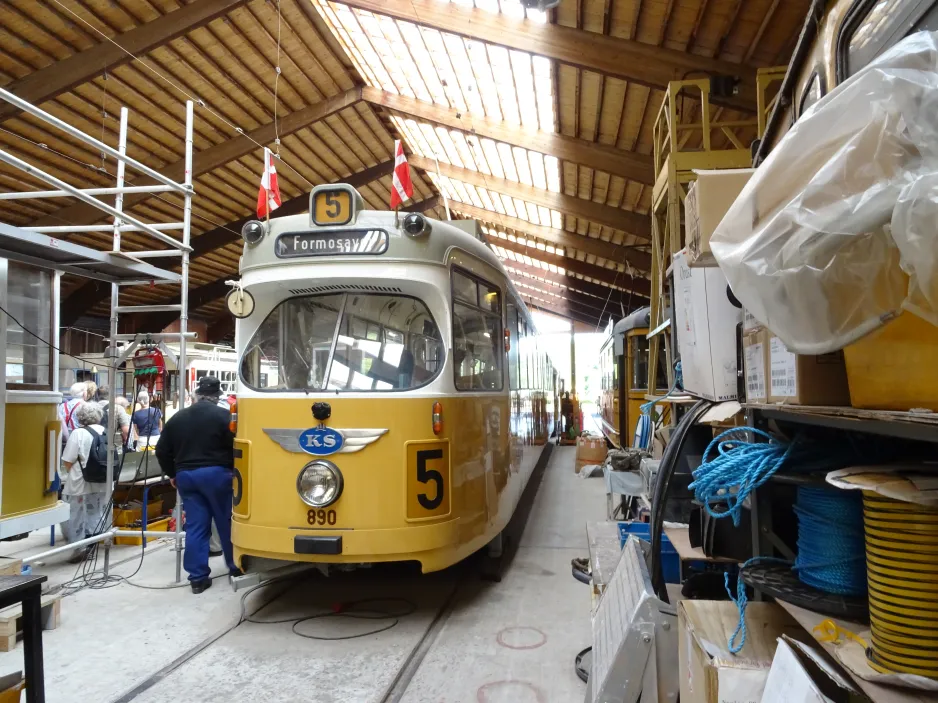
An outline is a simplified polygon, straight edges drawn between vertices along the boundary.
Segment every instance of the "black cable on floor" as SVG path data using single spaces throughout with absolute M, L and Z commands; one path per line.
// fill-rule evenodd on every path
M 245 616 L 243 621 L 258 624 L 275 624 L 292 623 L 292 631 L 299 636 L 304 638 L 325 641 L 349 640 L 376 634 L 389 630 L 399 624 L 401 618 L 416 612 L 418 605 L 407 598 L 389 597 L 367 598 L 341 603 L 331 609 L 305 616 L 268 620 L 263 620 L 250 616 Z M 387 624 L 357 634 L 338 636 L 323 636 L 300 631 L 296 628 L 305 622 L 331 618 L 344 618 L 362 620 L 390 620 Z M 401 607 L 381 608 L 380 604 L 389 605 L 397 604 Z

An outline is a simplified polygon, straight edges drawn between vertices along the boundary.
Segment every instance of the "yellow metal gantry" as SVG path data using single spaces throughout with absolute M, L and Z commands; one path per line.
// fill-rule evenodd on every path
M 670 81 L 656 119 L 653 131 L 654 168 L 657 175 L 652 194 L 652 257 L 649 344 L 649 379 L 654 378 L 658 365 L 662 334 L 668 327 L 666 318 L 668 274 L 673 255 L 683 247 L 684 200 L 690 183 L 696 178 L 695 170 L 746 168 L 751 165 L 751 151 L 736 134 L 737 130 L 758 128 L 758 119 L 719 121 L 713 117 L 714 107 L 710 101 L 710 78 Z M 674 384 L 669 335 L 664 335 L 664 348 L 669 387 Z M 720 148 L 714 145 L 717 133 L 726 137 Z M 684 112 L 691 112 L 689 121 Z

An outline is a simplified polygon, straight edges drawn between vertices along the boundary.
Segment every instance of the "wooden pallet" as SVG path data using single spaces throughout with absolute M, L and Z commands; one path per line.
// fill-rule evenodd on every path
M 18 634 L 21 633 L 22 603 L 0 611 L 0 652 L 9 652 L 16 648 Z M 41 596 L 41 618 L 43 630 L 53 630 L 59 626 L 61 615 L 61 594 Z

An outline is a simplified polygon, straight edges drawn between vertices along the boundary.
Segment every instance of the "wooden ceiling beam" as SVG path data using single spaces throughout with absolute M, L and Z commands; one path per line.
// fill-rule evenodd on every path
M 610 286 L 617 286 L 647 299 L 650 294 L 650 285 L 647 279 L 641 278 L 631 278 L 624 272 L 619 272 L 565 256 L 496 237 L 486 235 L 488 242 L 492 245 L 501 247 L 516 254 L 549 264 L 564 268 L 566 271 L 601 281 Z
M 526 185 L 502 178 L 487 175 L 477 171 L 458 167 L 439 162 L 439 171 L 442 176 L 561 212 L 565 215 L 570 215 L 621 231 L 646 240 L 650 240 L 650 217 L 593 201 Z M 436 173 L 438 167 L 434 161 L 415 154 L 407 156 L 411 165 L 430 174 Z
M 538 311 L 567 319 L 573 321 L 582 323 L 590 327 L 604 327 L 599 317 L 587 315 L 562 302 L 558 304 L 554 302 L 547 302 L 529 295 L 522 294 L 522 299 L 529 308 Z
M 235 274 L 228 274 L 208 283 L 192 289 L 189 293 L 189 314 L 200 308 L 225 296 L 230 288 L 226 285 L 226 281 L 231 279 Z M 131 318 L 135 323 L 134 328 L 146 332 L 161 331 L 179 318 L 179 314 L 175 312 L 153 312 L 143 314 L 135 318 Z M 178 303 L 180 297 L 176 296 L 164 302 L 169 303 Z
M 493 44 L 545 57 L 571 66 L 654 88 L 665 89 L 670 81 L 679 80 L 687 76 L 704 74 L 737 76 L 740 80 L 738 94 L 721 102 L 752 113 L 756 108 L 755 68 L 722 60 L 709 58 L 640 42 L 548 23 L 539 23 L 464 6 L 458 3 L 441 3 L 436 0 L 343 0 L 349 6 L 489 44 Z
M 554 133 L 546 132 L 453 110 L 445 107 L 370 87 L 363 87 L 362 94 L 365 101 L 403 117 L 410 117 L 543 154 L 648 185 L 653 184 L 655 179 L 652 156 L 621 150 L 616 147 Z
M 596 238 L 556 228 L 531 223 L 525 220 L 456 201 L 450 201 L 449 206 L 451 210 L 497 228 L 514 231 L 559 247 L 571 248 L 618 263 L 628 263 L 640 271 L 649 272 L 651 265 L 651 257 L 647 253 Z
M 277 131 L 272 121 L 246 133 L 235 136 L 228 140 L 194 153 L 193 158 L 193 179 L 258 150 L 257 144 L 271 143 L 277 137 Z M 356 87 L 336 96 L 292 112 L 279 119 L 279 135 L 283 138 L 361 101 L 361 89 Z M 31 222 L 31 226 L 60 225 L 64 222 L 77 225 L 95 223 L 107 217 L 94 206 L 80 202 L 60 209 Z M 181 181 L 184 176 L 185 160 L 181 159 L 159 169 L 162 174 L 170 178 Z M 124 194 L 123 207 L 125 211 L 152 196 L 145 194 Z M 156 182 L 151 178 L 134 174 L 133 186 L 150 185 Z
M 62 302 L 60 317 L 62 326 L 72 325 L 80 316 L 110 295 L 110 287 L 93 281 L 89 281 L 77 289 Z M 240 230 L 247 221 L 254 218 L 254 214 L 207 231 L 192 240 L 193 251 L 189 260 L 194 260 L 240 239 Z M 394 164 L 393 159 L 352 175 L 341 181 L 358 188 L 391 173 Z M 272 215 L 272 219 L 283 216 L 299 214 L 308 210 L 309 194 L 302 194 L 285 201 Z M 403 211 L 424 212 L 438 206 L 440 202 L 439 196 L 433 196 L 424 200 L 402 207 Z M 178 295 L 159 302 L 164 303 L 178 302 Z M 228 278 L 238 273 L 232 272 Z
M 570 289 L 553 286 L 548 283 L 540 282 L 514 273 L 510 277 L 520 294 L 537 294 L 548 300 L 553 299 L 563 299 L 584 308 L 584 312 L 598 317 L 603 311 L 603 301 L 588 295 L 584 295 Z M 607 305 L 606 312 L 611 308 Z
M 133 60 L 133 55 L 141 56 L 246 4 L 248 0 L 199 0 L 114 37 L 113 41 L 103 40 L 91 47 L 29 74 L 5 86 L 6 90 L 31 103 L 37 105 L 61 95 L 109 70 Z M 0 100 L 0 122 L 19 114 L 20 110 L 11 104 Z
M 615 310 L 619 310 L 620 304 L 626 308 L 640 304 L 647 304 L 644 299 L 624 291 L 585 281 L 568 274 L 563 274 L 515 261 L 502 260 L 502 264 L 508 270 L 510 275 L 514 273 L 536 278 L 554 285 L 565 287 L 597 299 L 602 307 L 608 299 L 608 305 Z M 539 282 L 534 285 L 544 285 Z

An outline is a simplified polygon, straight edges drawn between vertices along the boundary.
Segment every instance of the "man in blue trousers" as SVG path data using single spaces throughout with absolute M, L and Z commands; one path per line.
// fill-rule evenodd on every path
M 231 524 L 233 489 L 233 434 L 229 428 L 229 412 L 217 405 L 221 390 L 219 379 L 211 375 L 199 379 L 193 404 L 177 412 L 166 424 L 156 446 L 156 455 L 163 472 L 168 475 L 181 496 L 186 517 L 185 528 L 186 533 L 184 567 L 188 573 L 191 588 L 194 593 L 201 593 L 211 586 L 209 559 L 209 545 L 212 520 L 217 527 L 226 564 L 233 576 L 240 573 L 233 561 L 231 538 Z

